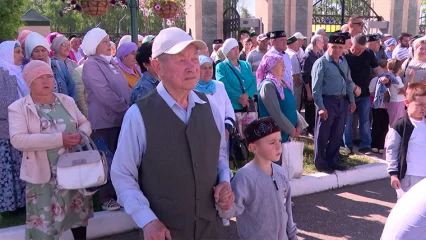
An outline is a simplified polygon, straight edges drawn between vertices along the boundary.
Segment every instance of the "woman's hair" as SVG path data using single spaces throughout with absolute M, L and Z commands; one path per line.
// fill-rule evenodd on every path
M 412 102 L 416 100 L 416 97 L 421 96 L 426 96 L 426 84 L 424 83 L 419 82 L 415 83 L 409 84 L 406 92 L 406 98 L 408 102 Z
M 389 59 L 387 63 L 387 67 L 389 71 L 395 74 L 401 69 L 403 62 L 397 59 Z
M 416 49 L 423 44 L 426 44 L 426 40 L 422 38 L 419 38 L 415 40 L 412 44 L 413 50 Z
M 143 63 L 147 63 L 148 65 L 151 61 L 152 51 L 152 46 L 153 42 L 151 41 L 149 42 L 143 43 L 139 48 L 137 52 L 136 59 L 141 69 L 142 74 L 148 70 L 144 67 Z

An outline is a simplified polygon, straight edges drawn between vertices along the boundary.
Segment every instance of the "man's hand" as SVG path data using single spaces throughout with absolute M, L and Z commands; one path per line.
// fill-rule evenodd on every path
M 350 103 L 350 108 L 349 112 L 352 114 L 356 109 L 356 104 L 353 102 Z
M 223 210 L 225 211 L 230 210 L 234 202 L 235 198 L 235 197 L 233 193 L 229 182 L 224 181 L 224 182 L 219 183 L 215 188 L 214 186 L 214 196 L 216 204 Z
M 293 78 L 293 83 L 295 87 L 300 87 L 301 86 L 301 82 L 299 78 Z
M 147 224 L 143 229 L 144 235 L 144 239 L 147 240 L 172 240 L 172 238 L 170 232 L 163 223 L 156 219 Z
M 318 113 L 322 120 L 323 119 L 324 121 L 327 120 L 328 116 L 327 110 L 325 109 L 321 110 L 319 110 Z
M 359 86 L 355 85 L 354 92 L 355 97 L 359 97 L 361 93 L 361 88 Z
M 392 175 L 391 178 L 391 184 L 392 188 L 394 188 L 396 190 L 401 188 L 401 184 L 400 181 L 396 175 Z

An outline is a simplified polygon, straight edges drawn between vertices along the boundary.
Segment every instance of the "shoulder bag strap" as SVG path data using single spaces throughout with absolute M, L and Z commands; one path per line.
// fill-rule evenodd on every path
M 332 61 L 332 62 L 338 69 L 342 77 L 343 77 L 346 83 L 347 79 L 347 78 L 337 63 L 333 60 Z
M 231 65 L 227 62 L 226 62 L 229 67 L 236 76 L 238 78 L 240 85 L 241 90 L 244 95 L 246 91 L 245 92 L 245 87 L 243 85 L 242 81 L 239 76 Z

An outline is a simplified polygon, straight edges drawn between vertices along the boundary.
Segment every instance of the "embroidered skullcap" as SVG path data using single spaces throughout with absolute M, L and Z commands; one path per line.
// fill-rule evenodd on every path
M 43 61 L 37 60 L 33 60 L 26 64 L 23 70 L 23 74 L 24 80 L 28 87 L 30 87 L 33 81 L 39 77 L 43 75 L 49 74 L 53 76 L 53 72 L 51 66 L 45 62 Z
M 45 47 L 47 51 L 50 51 L 50 47 L 48 42 L 45 37 L 41 36 L 39 33 L 35 32 L 31 32 L 27 37 L 25 41 L 25 55 L 27 59 L 31 59 L 31 56 L 34 49 L 39 46 Z
M 389 39 L 384 42 L 384 43 L 386 47 L 388 47 L 392 45 L 397 45 L 397 43 L 396 39 L 392 38 Z
M 222 50 L 225 56 L 227 56 L 230 51 L 235 47 L 238 47 L 239 45 L 238 41 L 234 38 L 228 38 L 230 39 L 226 39 L 222 47 L 224 49 Z
M 213 39 L 213 44 L 223 44 L 223 40 L 221 39 L 215 39 L 214 41 Z
M 83 39 L 81 46 L 84 52 L 87 56 L 91 56 L 96 54 L 96 50 L 98 46 L 104 38 L 108 35 L 105 30 L 104 30 L 100 28 L 94 28 L 89 31 L 86 34 Z
M 336 44 L 341 44 L 345 45 L 346 38 L 344 34 L 342 33 L 332 33 L 334 34 L 330 35 L 329 39 L 329 43 Z
M 287 45 L 293 44 L 293 43 L 297 42 L 297 38 L 294 36 L 293 36 L 287 39 Z
M 57 35 L 52 42 L 51 46 L 51 50 L 56 51 L 54 52 L 58 52 L 61 46 L 64 42 L 68 40 L 64 35 Z
M 263 118 L 257 119 L 252 121 L 244 130 L 244 135 L 246 140 L 248 144 L 256 142 L 258 140 L 263 138 L 276 132 L 280 132 L 281 130 L 277 123 L 270 117 L 265 117 Z
M 286 37 L 286 34 L 284 30 L 279 30 L 281 31 L 275 31 L 269 32 L 266 34 L 269 39 L 274 39 L 284 37 Z
M 378 34 L 370 34 L 366 36 L 367 40 L 367 42 L 372 42 L 381 40 L 380 39 L 380 35 Z

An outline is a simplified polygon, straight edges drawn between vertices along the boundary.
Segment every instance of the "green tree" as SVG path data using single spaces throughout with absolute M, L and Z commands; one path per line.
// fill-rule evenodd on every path
M 22 26 L 21 17 L 25 10 L 24 4 L 27 0 L 1 0 L 0 3 L 0 41 L 11 39 L 15 39 L 17 35 L 19 26 Z
M 253 16 L 251 15 L 246 7 L 241 7 L 240 16 L 242 18 L 253 18 Z

